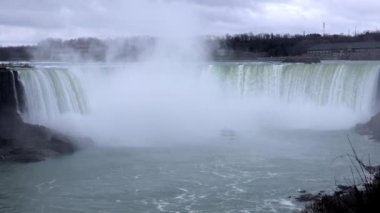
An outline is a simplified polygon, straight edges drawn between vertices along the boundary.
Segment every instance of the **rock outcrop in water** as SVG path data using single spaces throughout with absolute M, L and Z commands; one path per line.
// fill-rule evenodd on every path
M 370 119 L 367 123 L 355 125 L 357 126 L 355 128 L 358 133 L 364 135 L 369 135 L 373 140 L 380 141 L 380 113 L 378 113 Z
M 24 93 L 22 85 L 18 78 L 17 72 L 4 67 L 0 67 L 0 162 L 34 162 L 43 160 L 47 158 L 72 153 L 78 149 L 78 147 L 72 138 L 70 138 L 52 130 L 42 126 L 24 123 L 19 113 L 24 110 Z

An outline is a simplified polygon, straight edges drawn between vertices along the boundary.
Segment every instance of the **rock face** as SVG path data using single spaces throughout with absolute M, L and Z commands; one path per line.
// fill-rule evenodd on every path
M 12 113 L 17 112 L 17 110 L 23 111 L 25 108 L 24 109 L 25 104 L 24 97 L 24 89 L 21 83 L 18 79 L 18 73 L 15 71 L 13 71 L 3 67 L 0 67 L 0 112 L 9 112 L 7 113 L 14 112 Z
M 0 161 L 7 161 L 28 162 L 39 161 L 62 154 L 66 154 L 73 153 L 76 149 L 76 147 L 69 138 L 62 135 L 42 126 L 32 125 L 22 122 L 21 118 L 14 117 L 10 118 L 4 115 L 0 117 Z
M 370 135 L 373 140 L 380 141 L 380 113 L 378 113 L 370 119 L 371 120 L 364 124 L 357 124 L 355 128 L 358 133 L 364 135 Z
M 31 162 L 40 161 L 50 157 L 73 153 L 79 147 L 72 141 L 74 140 L 59 133 L 42 126 L 28 124 L 23 122 L 22 118 L 20 117 L 19 112 L 25 110 L 24 99 L 24 91 L 21 83 L 18 79 L 17 72 L 11 70 L 0 66 L 0 162 Z

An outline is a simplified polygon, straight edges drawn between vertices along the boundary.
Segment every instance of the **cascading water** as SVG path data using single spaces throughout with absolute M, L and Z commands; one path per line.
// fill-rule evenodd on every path
M 23 68 L 18 70 L 20 78 L 25 88 L 26 100 L 26 105 L 27 109 L 23 116 L 26 121 L 34 123 L 43 123 L 50 119 L 53 119 L 57 116 L 66 113 L 78 113 L 82 114 L 86 112 L 88 108 L 86 98 L 81 83 L 76 75 L 70 70 L 63 68 Z
M 244 128 L 248 131 L 258 126 L 274 126 L 282 128 L 333 129 L 346 129 L 369 118 L 375 110 L 380 63 L 353 63 L 335 62 L 333 63 L 309 64 L 238 63 L 217 63 L 201 68 L 197 65 L 194 72 L 202 73 L 199 78 L 179 72 L 161 72 L 171 67 L 158 67 L 154 64 L 119 66 L 105 64 L 94 70 L 94 65 L 80 67 L 59 65 L 52 67 L 23 68 L 18 70 L 26 92 L 26 102 L 27 110 L 24 114 L 25 121 L 49 125 L 54 124 L 57 117 L 61 118 L 68 114 L 83 114 L 91 109 L 87 116 L 76 116 L 75 124 L 91 130 L 98 128 L 100 133 L 114 137 L 134 137 L 138 142 L 148 131 L 152 141 L 163 135 L 195 135 L 205 131 L 214 132 L 223 129 L 238 129 Z
M 16 80 L 15 75 L 13 71 L 10 72 L 11 74 L 13 84 L 12 85 L 14 93 L 14 98 L 17 111 L 19 112 L 21 111 L 20 108 L 20 104 L 18 98 L 16 86 L 16 82 L 17 78 Z
M 234 91 L 245 97 L 269 97 L 276 98 L 289 103 L 303 103 L 324 106 L 334 106 L 347 107 L 355 111 L 370 112 L 374 110 L 376 102 L 376 94 L 380 65 L 376 63 L 334 63 L 332 64 L 245 64 L 241 65 L 231 64 L 219 64 L 210 66 L 210 70 L 216 73 L 222 81 L 224 89 L 230 92 Z

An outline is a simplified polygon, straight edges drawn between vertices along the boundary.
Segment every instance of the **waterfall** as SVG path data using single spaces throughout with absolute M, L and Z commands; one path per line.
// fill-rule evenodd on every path
M 141 64 L 137 63 L 124 65 L 106 64 L 82 64 L 78 65 L 68 64 L 50 66 L 42 65 L 31 68 L 17 68 L 20 79 L 24 87 L 26 111 L 22 115 L 27 122 L 50 125 L 65 121 L 68 129 L 75 124 L 89 131 L 99 128 L 99 132 L 110 131 L 109 136 L 128 133 L 130 137 L 135 133 L 135 138 L 139 138 L 141 132 L 173 135 L 172 131 L 178 128 L 184 133 L 190 129 L 195 133 L 199 122 L 213 129 L 238 126 L 278 125 L 293 128 L 344 129 L 365 121 L 377 110 L 378 84 L 380 62 L 335 62 L 315 64 L 255 63 L 240 63 L 232 62 L 215 64 L 194 66 L 195 70 L 189 69 L 179 72 L 165 72 L 171 66 L 158 67 L 153 64 Z M 179 123 L 192 124 L 192 128 L 180 128 Z M 83 114 L 87 116 L 65 116 Z M 70 123 L 72 118 L 77 120 Z
M 42 123 L 50 119 L 53 119 L 57 116 L 66 113 L 77 113 L 81 114 L 85 113 L 88 109 L 86 97 L 82 87 L 81 83 L 75 73 L 65 68 L 59 68 L 40 67 L 36 68 L 20 68 L 17 70 L 25 90 L 26 107 L 27 109 L 23 116 L 26 121 L 33 123 Z
M 227 63 L 221 63 L 210 66 L 208 70 L 217 75 L 224 90 L 244 97 L 262 97 L 262 96 L 274 98 L 290 103 L 312 104 L 318 106 L 333 106 L 346 107 L 358 112 L 364 112 L 373 111 L 376 106 L 377 87 L 380 64 L 376 63 L 362 62 L 364 63 L 332 63 L 310 64 L 280 64 L 258 63 L 235 64 Z
M 15 75 L 13 71 L 9 72 L 11 73 L 12 87 L 14 93 L 14 97 L 16 108 L 16 109 L 19 113 L 21 110 L 20 111 L 20 106 L 17 93 L 16 84 L 16 82 L 17 78 L 16 80 Z

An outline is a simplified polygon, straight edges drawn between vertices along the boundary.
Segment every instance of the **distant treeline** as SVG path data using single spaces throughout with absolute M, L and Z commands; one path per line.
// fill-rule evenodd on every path
M 315 45 L 325 43 L 334 43 L 357 42 L 380 41 L 380 32 L 376 31 L 377 32 L 366 32 L 354 36 L 348 35 L 322 35 L 318 34 L 294 35 L 255 34 L 250 33 L 246 34 L 232 35 L 227 35 L 222 37 L 216 38 L 214 43 L 218 45 L 218 48 L 215 48 L 213 55 L 216 57 L 224 57 L 239 58 L 239 55 L 243 55 L 261 57 L 272 57 L 295 56 L 299 56 L 305 54 L 309 48 Z
M 0 61 L 27 61 L 32 60 L 32 54 L 30 54 L 34 51 L 35 47 L 31 46 L 19 46 L 15 47 L 0 47 Z
M 0 47 L 0 61 L 11 61 L 20 60 L 27 61 L 32 60 L 55 61 L 72 61 L 79 60 L 102 61 L 134 61 L 145 55 L 150 53 L 156 43 L 157 39 L 152 37 L 133 37 L 131 38 L 109 39 L 103 40 L 95 38 L 81 38 L 68 40 L 54 39 L 43 40 L 36 45 L 30 46 L 4 47 Z M 380 41 L 380 31 L 362 33 L 354 36 L 348 35 L 326 35 L 314 34 L 300 35 L 258 34 L 246 33 L 248 34 L 229 35 L 216 37 L 212 36 L 202 38 L 209 47 L 211 55 L 214 59 L 254 59 L 260 57 L 272 57 L 297 56 L 305 54 L 308 49 L 317 44 L 328 43 Z
M 155 39 L 151 37 L 130 37 L 132 38 L 120 39 L 113 39 L 103 40 L 95 38 L 80 38 L 67 40 L 57 39 L 47 39 L 40 42 L 36 45 L 32 46 L 0 47 L 0 61 L 28 61 L 32 60 L 43 61 L 117 61 L 132 61 L 137 60 L 141 56 L 148 53 L 151 48 L 155 45 Z

